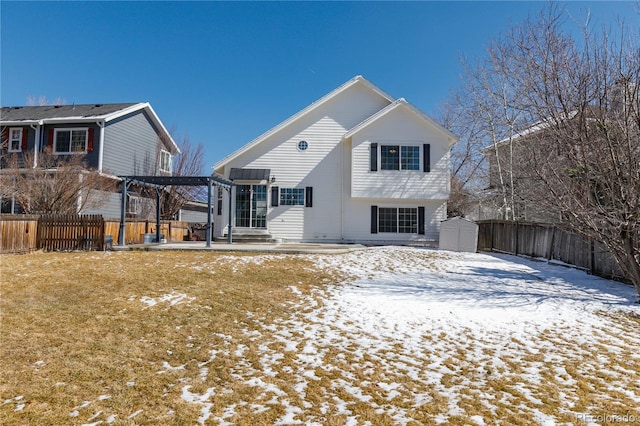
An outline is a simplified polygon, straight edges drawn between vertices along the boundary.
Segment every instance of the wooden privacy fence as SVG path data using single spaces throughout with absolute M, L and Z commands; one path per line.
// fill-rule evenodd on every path
M 478 250 L 499 252 L 557 261 L 572 265 L 583 269 L 595 275 L 610 278 L 630 280 L 625 271 L 621 270 L 607 249 L 600 243 L 561 229 L 553 225 L 504 221 L 479 221 Z
M 144 243 L 144 234 L 156 234 L 156 224 L 155 220 L 136 220 L 128 219 L 125 223 L 125 240 L 126 244 L 140 244 Z M 184 241 L 185 237 L 189 234 L 190 225 L 188 222 L 172 221 L 161 221 L 160 228 L 160 232 L 168 242 L 177 242 Z M 118 243 L 120 225 L 119 221 L 109 220 L 105 222 L 105 235 L 111 235 L 114 244 Z
M 103 220 L 102 216 L 67 215 L 65 216 L 11 215 L 1 214 L 0 219 L 0 253 L 14 253 L 27 252 L 40 249 L 51 251 L 91 250 L 102 250 L 106 241 L 106 236 L 110 237 L 113 244 L 117 244 L 120 222 L 115 220 Z M 155 234 L 156 222 L 148 220 L 133 220 L 129 219 L 126 223 L 125 232 L 125 240 L 127 244 L 143 244 L 145 234 Z M 162 221 L 160 230 L 165 239 L 170 242 L 183 241 L 189 234 L 191 225 L 187 222 L 171 221 Z
M 37 216 L 27 215 L 0 215 L 0 253 L 14 253 L 27 252 L 36 248 L 37 225 Z
M 100 250 L 103 250 L 104 240 L 104 220 L 101 215 L 41 215 L 38 220 L 36 245 L 38 249 L 42 249 L 46 251 Z

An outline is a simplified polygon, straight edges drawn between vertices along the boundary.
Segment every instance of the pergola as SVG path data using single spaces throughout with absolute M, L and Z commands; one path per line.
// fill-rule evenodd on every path
M 211 236 L 212 220 L 211 216 L 212 202 L 212 187 L 215 185 L 226 189 L 228 193 L 229 206 L 228 231 L 227 243 L 232 244 L 232 194 L 231 187 L 235 185 L 233 182 L 224 178 L 219 176 L 212 175 L 210 176 L 118 176 L 122 181 L 121 215 L 120 222 L 118 245 L 125 246 L 126 205 L 128 188 L 133 183 L 144 186 L 156 188 L 156 241 L 160 242 L 160 197 L 161 191 L 168 186 L 207 186 L 208 190 L 207 228 L 206 237 L 206 247 L 211 247 Z

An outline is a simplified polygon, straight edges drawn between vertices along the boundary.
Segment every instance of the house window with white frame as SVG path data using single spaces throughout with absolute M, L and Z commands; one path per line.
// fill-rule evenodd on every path
M 418 233 L 418 208 L 401 208 L 391 207 L 393 208 L 379 207 L 378 222 L 378 232 L 385 233 Z
M 140 197 L 131 195 L 128 195 L 127 204 L 127 213 L 132 216 L 138 215 L 141 211 L 141 201 Z
M 420 146 L 388 145 L 381 145 L 381 170 L 420 170 Z
M 159 167 L 161 172 L 170 173 L 171 173 L 171 162 L 172 158 L 170 153 L 169 152 L 165 150 L 161 150 L 160 153 L 160 162 Z
M 54 142 L 54 152 L 58 154 L 64 154 L 87 153 L 88 128 L 79 128 L 77 129 L 55 129 Z
M 292 206 L 305 204 L 305 188 L 280 188 L 280 205 L 288 205 Z
M 9 137 L 8 152 L 20 152 L 22 149 L 23 128 L 11 128 L 9 131 Z

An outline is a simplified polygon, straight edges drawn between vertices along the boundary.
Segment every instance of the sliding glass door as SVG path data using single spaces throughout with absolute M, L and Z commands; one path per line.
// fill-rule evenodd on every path
M 252 228 L 266 228 L 267 202 L 267 189 L 266 185 L 236 185 L 235 227 Z

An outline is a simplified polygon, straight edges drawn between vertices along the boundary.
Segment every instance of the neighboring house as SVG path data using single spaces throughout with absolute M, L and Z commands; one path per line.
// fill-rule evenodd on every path
M 14 154 L 22 157 L 27 151 L 36 151 L 30 156 L 35 164 L 20 164 L 26 168 L 37 167 L 39 154 L 47 149 L 59 156 L 82 155 L 88 168 L 96 170 L 106 177 L 115 179 L 121 175 L 171 175 L 172 156 L 180 152 L 178 147 L 148 102 L 114 104 L 66 105 L 2 107 L 0 114 L 0 155 Z M 120 218 L 121 199 L 119 192 L 100 194 L 104 201 L 99 209 L 82 211 L 81 213 L 101 214 L 106 218 Z M 141 214 L 145 203 L 133 195 L 128 201 L 127 210 L 132 217 Z M 3 200 L 3 213 L 18 213 L 20 208 L 11 200 Z M 0 163 L 0 168 L 5 168 L 6 164 Z
M 396 100 L 361 76 L 357 76 L 214 165 L 213 171 L 235 182 L 231 216 L 234 236 L 245 234 L 263 234 L 286 241 L 323 242 L 400 243 L 431 243 L 438 239 L 440 222 L 445 219 L 450 188 L 450 148 L 457 141 L 457 137 L 402 98 Z M 214 232 L 217 237 L 227 234 L 227 204 L 218 202 Z M 218 193 L 219 201 L 227 198 Z
M 636 165 L 637 151 L 627 149 L 627 141 L 637 140 L 637 126 L 640 107 L 639 91 L 637 85 L 628 79 L 619 79 L 603 93 L 604 97 L 590 104 L 583 104 L 581 108 L 568 111 L 559 110 L 554 114 L 529 125 L 514 129 L 513 134 L 481 150 L 488 163 L 489 180 L 488 187 L 474 198 L 465 214 L 466 218 L 512 220 L 538 222 L 556 222 L 562 218 L 564 212 L 540 205 L 540 201 L 548 198 L 549 192 L 542 183 L 542 176 L 562 193 L 569 188 L 585 197 L 606 197 L 606 193 L 616 186 L 615 181 L 606 191 L 593 186 L 580 184 L 579 175 L 588 168 L 590 173 L 599 173 L 600 177 L 611 176 L 616 167 L 626 161 Z M 612 155 L 616 160 L 607 165 Z

